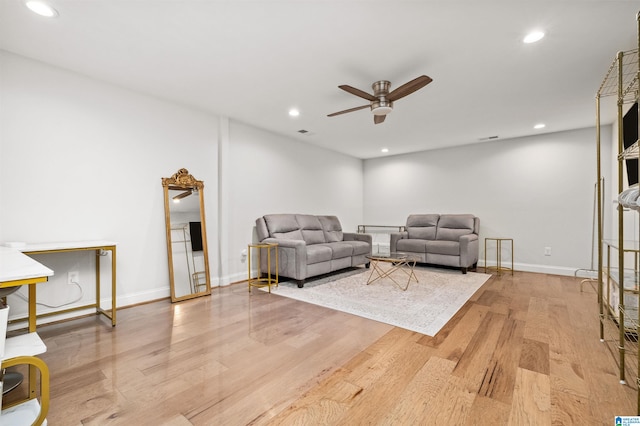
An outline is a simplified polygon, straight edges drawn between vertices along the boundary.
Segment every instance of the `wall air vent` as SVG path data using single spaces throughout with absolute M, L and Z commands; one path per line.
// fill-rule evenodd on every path
M 485 141 L 494 140 L 499 138 L 499 136 L 495 135 L 493 136 L 485 137 L 477 139 L 480 141 Z

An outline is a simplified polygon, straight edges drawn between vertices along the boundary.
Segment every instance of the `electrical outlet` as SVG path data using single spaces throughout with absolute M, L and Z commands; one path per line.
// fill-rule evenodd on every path
M 71 271 L 69 272 L 68 273 L 68 284 L 79 284 L 79 271 Z
M 544 255 L 547 256 L 551 256 L 551 247 L 545 247 L 544 250 Z

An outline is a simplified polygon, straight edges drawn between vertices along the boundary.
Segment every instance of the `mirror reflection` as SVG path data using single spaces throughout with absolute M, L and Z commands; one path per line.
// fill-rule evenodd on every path
M 191 176 L 186 169 L 181 169 L 170 178 L 162 178 L 164 192 L 167 245 L 171 293 L 172 302 L 183 300 L 210 294 L 211 290 L 210 284 L 206 238 L 206 229 L 204 217 L 204 183 Z

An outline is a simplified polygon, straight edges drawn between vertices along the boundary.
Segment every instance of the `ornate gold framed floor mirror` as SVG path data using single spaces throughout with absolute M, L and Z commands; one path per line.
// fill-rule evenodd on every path
M 204 182 L 196 179 L 183 167 L 169 178 L 162 178 L 164 197 L 166 233 L 171 297 L 171 301 L 176 302 L 211 294 L 204 205 Z

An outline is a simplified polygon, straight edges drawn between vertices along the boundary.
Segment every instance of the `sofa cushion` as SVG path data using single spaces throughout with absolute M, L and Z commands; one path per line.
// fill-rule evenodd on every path
M 436 236 L 436 240 L 458 241 L 460 236 L 473 233 L 474 225 L 474 216 L 470 214 L 449 214 L 447 215 L 441 215 L 438 224 Z
M 271 215 L 265 215 L 264 217 L 267 228 L 271 237 L 293 240 L 303 240 L 303 236 L 299 229 L 299 227 L 294 214 L 273 214 Z
M 313 264 L 322 262 L 331 261 L 333 253 L 331 248 L 325 245 L 319 244 L 312 245 L 306 245 L 307 260 L 307 264 Z
M 326 242 L 332 242 L 343 241 L 343 234 L 341 226 L 339 219 L 335 216 L 318 216 L 323 228 Z
M 265 215 L 264 218 L 269 234 L 273 236 L 276 233 L 286 233 L 294 230 L 298 230 L 299 226 L 296 220 L 295 215 L 291 214 L 272 214 L 270 215 Z
M 300 230 L 292 230 L 294 231 L 286 232 L 275 232 L 270 235 L 274 238 L 289 240 L 300 240 L 304 241 L 304 239 Z
M 348 240 L 350 241 L 344 241 L 345 244 L 348 244 L 352 246 L 354 256 L 371 254 L 371 248 L 370 244 L 364 241 L 352 240 Z
M 438 224 L 440 215 L 436 214 L 418 214 L 408 216 L 406 226 L 407 231 L 410 239 L 417 239 L 432 240 L 436 238 L 436 228 Z
M 329 243 L 322 244 L 331 248 L 332 252 L 332 259 L 337 259 L 345 257 L 349 257 L 353 255 L 353 246 L 345 242 L 333 242 Z
M 460 244 L 456 241 L 439 240 L 437 241 L 427 241 L 426 245 L 427 253 L 430 254 L 436 254 L 456 256 L 460 256 Z
M 306 244 L 317 244 L 326 242 L 324 232 L 322 226 L 319 219 L 315 216 L 311 215 L 296 215 L 296 220 L 300 228 L 302 236 Z
M 397 242 L 396 249 L 397 252 L 411 252 L 426 253 L 426 245 L 429 240 L 419 239 L 402 239 Z

